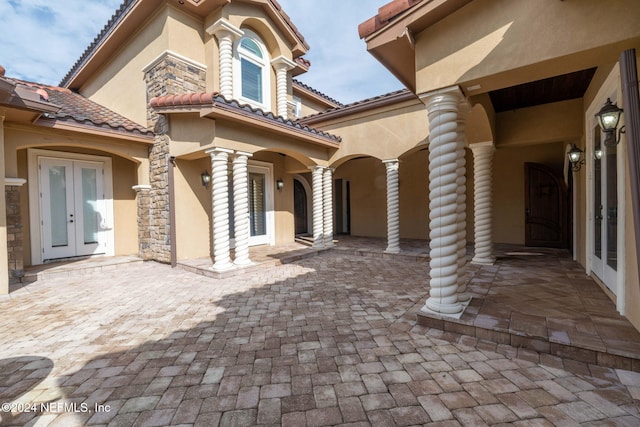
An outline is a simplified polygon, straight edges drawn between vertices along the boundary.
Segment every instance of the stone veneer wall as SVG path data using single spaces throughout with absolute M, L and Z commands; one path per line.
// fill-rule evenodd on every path
M 148 107 L 147 114 L 148 127 L 153 129 L 156 134 L 154 144 L 149 153 L 150 167 L 150 189 L 146 198 L 143 191 L 138 192 L 138 209 L 140 213 L 148 210 L 148 220 L 139 220 L 140 251 L 140 256 L 144 259 L 153 259 L 163 262 L 170 262 L 170 232 L 168 178 L 168 170 L 170 147 L 169 129 L 166 117 L 162 116 L 152 109 Z M 205 70 L 195 65 L 166 53 L 145 72 L 145 80 L 147 88 L 147 106 L 151 98 L 161 96 L 206 91 Z
M 21 217 L 20 190 L 20 186 L 5 185 L 7 227 L 8 268 L 9 272 L 9 285 L 19 283 L 24 275 L 23 248 L 23 235 Z

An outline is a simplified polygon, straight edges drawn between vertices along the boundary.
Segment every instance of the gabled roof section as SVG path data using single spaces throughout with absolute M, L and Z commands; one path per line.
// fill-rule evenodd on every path
M 342 106 L 304 117 L 299 120 L 300 123 L 308 125 L 327 121 L 332 119 L 363 112 L 391 105 L 410 100 L 418 100 L 415 94 L 407 89 L 402 89 L 392 92 L 358 101 Z
M 82 75 L 90 74 L 97 66 L 88 67 L 93 57 L 100 51 L 113 52 L 121 46 L 159 6 L 164 4 L 164 0 L 124 0 L 111 18 L 60 82 L 60 87 L 69 87 L 77 89 L 81 84 L 75 81 Z M 259 3 L 270 9 L 274 19 L 278 20 L 280 25 L 297 41 L 298 48 L 294 54 L 294 60 L 302 67 L 298 72 L 306 72 L 311 64 L 300 57 L 310 48 L 303 36 L 276 0 L 238 0 L 242 1 Z M 175 5 L 204 18 L 210 13 L 218 8 L 230 3 L 233 0 L 167 0 L 167 3 Z
M 150 107 L 155 109 L 160 113 L 198 112 L 202 116 L 221 117 L 236 121 L 240 121 L 246 124 L 265 126 L 277 131 L 296 134 L 304 140 L 319 143 L 326 146 L 337 148 L 341 141 L 341 137 L 310 127 L 298 121 L 290 120 L 247 104 L 242 104 L 235 100 L 228 100 L 217 92 L 199 92 L 190 94 L 168 95 L 152 98 L 149 103 Z
M 12 79 L 7 79 L 15 84 L 17 88 L 23 88 L 40 96 L 41 103 L 46 103 L 52 106 L 49 111 L 45 111 L 42 117 L 38 120 L 37 124 L 54 127 L 59 123 L 63 123 L 126 135 L 147 138 L 152 141 L 154 134 L 146 128 L 109 109 L 65 88 L 52 86 Z
M 344 106 L 344 104 L 313 88 L 295 79 L 292 79 L 292 83 L 295 89 L 299 90 L 308 94 L 315 98 L 320 98 L 321 102 L 328 104 L 331 108 L 336 108 Z

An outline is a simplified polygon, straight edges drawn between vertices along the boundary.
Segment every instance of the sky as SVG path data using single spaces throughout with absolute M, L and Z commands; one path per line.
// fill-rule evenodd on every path
M 0 59 L 0 63 L 6 70 L 6 76 L 56 86 L 71 68 L 118 8 L 123 0 L 0 0 Z M 349 103 L 376 96 L 403 88 L 402 84 L 367 52 L 365 42 L 358 37 L 357 25 L 376 14 L 379 7 L 389 0 L 277 0 L 305 38 L 311 48 L 305 58 L 312 63 L 310 71 L 296 78 L 302 82 L 343 103 Z

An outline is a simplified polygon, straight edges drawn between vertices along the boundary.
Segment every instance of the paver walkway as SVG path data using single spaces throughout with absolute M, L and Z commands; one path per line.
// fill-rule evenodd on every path
M 223 279 L 213 279 L 153 263 L 135 264 L 94 274 L 43 279 L 0 299 L 0 402 L 3 406 L 1 425 L 200 425 L 205 426 L 292 425 L 474 425 L 640 425 L 640 373 L 603 368 L 589 377 L 507 356 L 514 353 L 502 345 L 502 353 L 441 340 L 436 331 L 415 325 L 415 313 L 408 311 L 426 297 L 427 264 L 347 255 L 334 251 L 297 262 Z

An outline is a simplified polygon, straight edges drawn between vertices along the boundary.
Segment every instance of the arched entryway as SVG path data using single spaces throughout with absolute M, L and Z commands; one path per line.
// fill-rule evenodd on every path
M 297 175 L 293 177 L 294 197 L 294 227 L 296 236 L 306 236 L 312 234 L 312 216 L 311 201 L 312 197 L 311 188 L 304 177 Z

